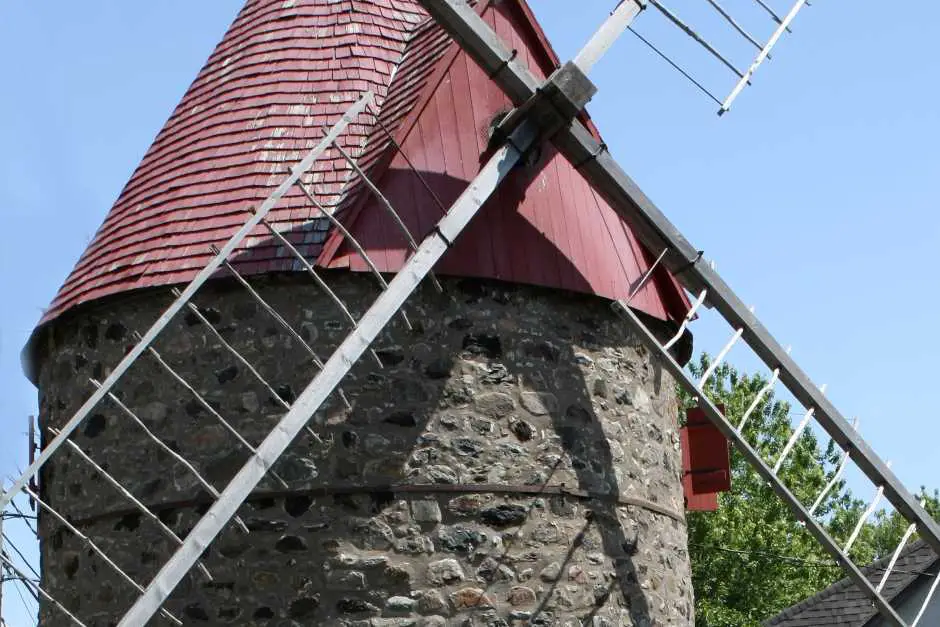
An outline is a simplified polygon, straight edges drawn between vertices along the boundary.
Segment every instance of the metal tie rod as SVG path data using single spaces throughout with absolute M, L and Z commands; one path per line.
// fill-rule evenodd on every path
M 782 19 L 767 3 L 762 0 L 755 0 L 755 2 L 767 12 L 778 25 L 783 23 Z M 787 32 L 791 32 L 788 26 L 786 28 Z
M 535 140 L 537 133 L 532 122 L 524 122 L 513 133 L 508 142 L 498 149 L 450 209 L 389 284 L 389 289 L 381 293 L 363 317 L 358 327 L 352 331 L 330 357 L 322 370 L 299 396 L 291 409 L 258 447 L 258 455 L 245 464 L 224 490 L 222 498 L 217 500 L 189 534 L 184 544 L 163 567 L 145 591 L 119 622 L 119 627 L 140 627 L 150 619 L 190 569 L 198 557 L 213 540 L 263 477 L 264 469 L 280 457 L 303 427 L 397 312 L 465 227 Z
M 312 361 L 318 368 L 322 369 L 324 364 L 316 352 L 290 324 L 268 303 L 263 298 L 251 285 L 227 260 L 224 264 L 225 267 L 267 313 L 296 341 L 304 348 L 311 357 Z M 338 388 L 338 393 L 342 400 L 345 406 L 349 409 L 351 405 L 341 388 Z M 254 447 L 248 445 L 252 452 L 255 452 Z M 213 251 L 217 250 L 214 245 L 210 247 Z M 282 483 L 284 482 L 279 478 Z
M 706 0 L 732 27 L 743 37 L 759 50 L 763 48 L 762 44 L 749 34 L 733 17 L 730 13 L 726 10 L 715 0 Z M 768 54 L 768 59 L 772 58 Z
M 787 457 L 809 423 L 812 417 L 815 412 L 815 408 L 811 407 L 805 412 L 804 416 L 786 443 L 777 460 L 773 469 L 775 473 L 779 472 L 783 465 Z M 826 384 L 820 387 L 821 391 L 825 392 Z
M 735 446 L 761 476 L 790 508 L 798 521 L 802 522 L 819 543 L 830 553 L 867 597 L 871 599 L 883 615 L 896 627 L 906 627 L 906 623 L 901 619 L 887 601 L 874 588 L 865 576 L 821 525 L 805 509 L 798 499 L 788 488 L 706 395 L 699 391 L 696 383 L 660 344 L 631 309 L 617 300 L 613 307 L 630 325 L 644 344 L 654 353 L 658 353 L 662 364 L 685 390 L 694 396 L 698 405 L 710 419 Z
M 167 363 L 153 347 L 149 347 L 149 351 L 151 355 L 179 384 L 189 391 L 204 409 L 208 412 L 231 434 L 246 448 L 254 454 L 255 449 L 205 398 Z M 272 471 L 272 475 L 284 488 L 289 486 L 282 478 Z
M 821 491 L 819 495 L 809 510 L 809 515 L 814 515 L 816 511 L 821 505 L 828 494 L 835 486 L 840 479 L 847 465 L 849 458 L 849 452 L 845 451 L 842 455 L 839 463 L 831 479 L 827 483 Z M 857 418 L 852 423 L 853 429 L 857 430 L 858 424 Z
M 409 245 L 413 252 L 417 251 L 418 245 L 411 233 L 400 216 L 391 203 L 387 198 L 369 178 L 354 159 L 337 143 L 334 140 L 334 146 L 341 155 L 350 165 L 379 201 L 396 223 L 399 229 L 405 237 Z M 429 272 L 429 277 L 438 292 L 443 292 L 443 288 L 434 275 L 433 272 Z
M 45 502 L 28 487 L 24 487 L 24 492 L 28 494 L 46 511 L 88 547 L 92 552 L 96 554 L 118 574 L 122 578 L 141 593 L 145 590 L 119 566 L 95 543 L 86 535 L 79 530 L 73 525 L 62 515 L 51 506 Z M 161 614 L 175 624 L 182 625 L 183 623 L 164 608 L 161 608 Z
M 707 294 L 707 290 L 702 290 L 695 302 L 692 305 L 683 319 L 677 332 L 664 346 L 666 350 L 670 349 L 676 342 L 680 340 L 682 336 L 685 332 L 689 324 L 705 301 Z
M 742 433 L 745 425 L 752 414 L 757 408 L 765 395 L 772 390 L 779 377 L 779 369 L 774 369 L 769 380 L 757 393 L 749 406 L 744 413 L 737 427 L 738 432 Z
M 253 367 L 249 361 L 245 358 L 228 342 L 223 338 L 221 334 L 205 317 L 199 310 L 197 306 L 190 302 L 187 305 L 191 311 L 197 318 L 213 335 L 228 352 L 253 375 L 255 379 L 265 387 L 273 399 L 285 410 L 290 410 L 291 405 L 280 396 L 277 392 L 257 370 Z M 324 444 L 320 437 L 307 426 L 306 431 L 320 444 Z M 257 448 L 254 454 L 257 455 Z
M 898 544 L 896 549 L 892 556 L 886 569 L 876 589 L 880 593 L 887 582 L 897 562 L 902 551 L 913 534 L 916 529 L 916 525 L 910 524 Z M 923 498 L 920 503 L 922 507 L 927 503 Z
M 722 104 L 718 114 L 722 115 L 730 109 L 731 105 L 747 84 L 750 84 L 750 79 L 766 58 L 769 58 L 770 51 L 799 12 L 806 3 L 806 0 L 797 0 L 797 1 L 764 46 L 754 61 Z
M 645 287 L 652 277 L 655 271 L 666 254 L 668 250 L 664 249 L 654 262 L 637 282 L 630 292 L 626 301 L 628 305 L 638 293 Z
M 447 213 L 447 208 L 421 173 L 416 167 L 402 147 L 395 139 L 386 126 L 381 120 L 379 112 L 374 111 L 373 106 L 370 104 L 370 112 L 374 115 L 376 123 L 382 131 L 387 140 L 396 150 L 402 157 L 441 211 L 442 215 Z
M 667 8 L 658 0 L 649 0 L 650 4 L 657 8 L 665 17 L 676 25 L 681 30 L 698 43 L 725 66 L 746 82 L 745 73 L 740 70 L 732 63 L 714 48 L 708 41 L 703 38 L 689 26 Z
M 60 433 L 38 456 L 6 492 L 0 495 L 0 511 L 5 510 L 7 505 L 38 472 L 46 462 L 91 412 L 146 349 L 157 337 L 189 300 L 216 272 L 223 262 L 258 225 L 282 197 L 328 148 L 331 144 L 366 107 L 374 97 L 372 92 L 366 92 L 352 105 L 324 138 L 292 169 L 290 174 L 262 204 L 258 210 L 223 246 L 219 255 L 212 259 L 183 290 L 182 295 L 166 309 L 144 335 L 142 340 L 130 350 L 91 396 L 63 426 Z
M 770 370 L 780 368 L 780 381 L 804 407 L 816 407 L 817 420 L 826 431 L 850 456 L 868 478 L 885 486 L 885 496 L 898 512 L 908 520 L 916 523 L 921 536 L 940 555 L 940 525 L 930 517 L 894 474 L 850 425 L 834 405 L 822 395 L 806 374 L 718 274 L 703 261 L 700 253 L 637 185 L 583 124 L 576 119 L 552 135 L 551 141 L 572 163 L 580 164 L 579 171 L 629 226 L 647 250 L 671 249 L 663 263 L 689 291 L 696 294 L 704 289 L 708 290 L 709 302 L 732 327 L 744 329 L 743 339 Z M 489 25 L 464 0 L 417 0 L 421 5 L 491 77 L 515 105 L 522 105 L 535 94 L 541 83 L 524 64 L 519 63 Z
M 86 625 L 47 592 L 38 584 L 28 579 L 21 570 L 19 570 L 5 554 L 0 551 L 0 562 L 4 563 L 6 567 L 16 574 L 24 584 L 31 588 L 35 594 L 37 593 L 51 603 L 60 611 L 64 614 L 76 625 L 80 627 L 86 627 Z
M 860 534 L 864 525 L 867 520 L 876 510 L 883 496 L 884 490 L 884 486 L 878 486 L 874 496 L 870 504 L 862 514 L 845 545 L 843 551 L 847 554 Z M 886 464 L 890 467 L 891 463 L 889 460 Z
M 199 484 L 215 498 L 219 498 L 220 493 L 205 479 L 201 475 L 193 465 L 181 455 L 175 451 L 150 430 L 140 418 L 110 391 L 106 396 L 116 405 L 142 429 L 148 437 L 152 441 L 160 448 L 188 470 L 197 480 Z M 249 529 L 237 515 L 234 519 L 238 525 L 245 533 L 249 533 Z M 94 386 L 100 389 L 101 384 L 94 379 L 89 379 Z M 24 486 L 24 491 L 28 489 Z
M 720 106 L 723 102 L 717 97 L 688 71 L 672 59 L 632 26 L 628 28 L 634 36 L 691 83 L 700 91 Z
M 311 202 L 330 223 L 337 229 L 356 251 L 367 265 L 383 291 L 388 289 L 388 284 L 384 277 L 359 241 L 350 233 L 338 218 L 331 212 L 326 210 L 305 185 L 298 181 L 297 185 Z M 403 308 L 400 315 L 404 324 L 409 331 L 413 330 L 413 326 Z
M 146 517 L 151 520 L 160 528 L 163 533 L 173 540 L 176 544 L 181 545 L 183 540 L 158 517 L 153 511 L 148 508 L 118 481 L 93 460 L 90 456 L 73 441 L 69 439 L 67 443 L 73 451 L 89 464 L 102 477 L 128 500 Z M 197 566 L 208 580 L 212 581 L 213 577 L 201 561 Z M 58 430 L 50 427 L 49 431 L 54 435 L 59 434 Z
M 338 307 L 350 323 L 353 329 L 358 325 L 358 322 L 345 304 L 316 271 L 313 267 L 288 239 L 266 220 L 262 220 L 262 223 L 277 240 L 290 252 L 317 284 Z M 372 355 L 377 364 L 381 368 L 385 366 L 373 350 Z

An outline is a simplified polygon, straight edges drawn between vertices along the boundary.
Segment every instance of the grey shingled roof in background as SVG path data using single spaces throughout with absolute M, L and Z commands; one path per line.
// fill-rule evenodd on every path
M 763 622 L 763 627 L 862 627 L 878 613 L 868 598 L 846 577 L 813 596 L 785 610 L 778 615 Z M 938 561 L 938 557 L 924 541 L 918 540 L 906 548 L 902 553 L 882 592 L 883 596 L 890 601 L 914 582 L 920 574 L 930 568 Z M 890 555 L 862 569 L 874 586 L 878 584 L 890 559 Z

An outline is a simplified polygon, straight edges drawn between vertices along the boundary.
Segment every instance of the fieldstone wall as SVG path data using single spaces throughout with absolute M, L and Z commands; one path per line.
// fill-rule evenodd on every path
M 270 476 L 239 513 L 248 533 L 231 524 L 203 555 L 211 580 L 195 569 L 177 589 L 166 607 L 187 624 L 404 626 L 475 625 L 693 625 L 692 594 L 683 510 L 675 388 L 602 299 L 554 291 L 467 280 L 446 282 L 444 295 L 425 288 L 405 309 L 415 328 L 408 331 L 399 318 L 342 384 L 350 409 L 335 395 L 310 424 L 325 444 L 303 434 L 275 469 L 287 487 Z M 132 331 L 144 331 L 170 301 L 169 293 L 147 292 L 74 313 L 56 322 L 40 348 L 41 426 L 60 426 L 93 391 L 88 378 L 103 379 L 133 341 Z M 76 454 L 63 449 L 43 471 L 42 492 L 135 580 L 146 586 L 176 546 L 155 522 L 141 514 Z M 103 402 L 73 439 L 182 537 L 212 502 L 193 475 L 153 442 L 113 401 Z M 221 491 L 248 456 L 248 450 L 151 356 L 135 365 L 116 389 L 122 403 Z M 161 356 L 252 444 L 257 445 L 283 412 L 278 400 L 191 315 L 179 317 L 155 345 Z M 310 354 L 237 286 L 220 282 L 205 288 L 196 299 L 202 311 L 284 400 L 290 403 L 317 371 Z M 41 517 L 43 575 L 47 588 L 89 626 L 113 625 L 136 596 L 135 589 L 50 516 Z M 303 279 L 270 276 L 255 285 L 324 359 L 348 331 L 348 324 L 330 300 Z M 370 277 L 339 272 L 329 281 L 358 316 L 377 294 Z M 43 604 L 42 625 L 69 625 L 53 606 Z

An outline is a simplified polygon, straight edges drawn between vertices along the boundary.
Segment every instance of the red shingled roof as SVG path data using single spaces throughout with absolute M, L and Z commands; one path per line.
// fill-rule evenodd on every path
M 187 282 L 208 261 L 210 244 L 222 244 L 246 219 L 245 208 L 262 202 L 288 171 L 362 91 L 373 90 L 381 119 L 444 202 L 454 200 L 486 159 L 486 125 L 510 103 L 461 50 L 429 20 L 415 0 L 249 0 L 158 136 L 42 319 L 42 324 L 83 303 L 129 290 Z M 564 158 L 548 147 L 535 163 L 513 173 L 439 267 L 441 273 L 503 279 L 623 298 L 648 267 L 649 257 L 618 217 Z M 315 189 L 320 202 L 335 209 L 383 270 L 397 271 L 405 259 L 404 241 L 337 153 L 319 160 L 303 180 Z M 440 210 L 367 114 L 341 137 L 341 144 L 359 159 L 420 240 L 440 215 Z M 364 269 L 298 190 L 292 190 L 269 216 L 307 256 L 324 266 Z M 544 76 L 558 63 L 524 1 L 481 3 L 484 18 L 517 49 L 533 71 Z M 261 230 L 237 253 L 237 265 L 246 275 L 299 269 Z M 681 291 L 663 272 L 631 304 L 659 318 L 680 318 L 687 306 Z

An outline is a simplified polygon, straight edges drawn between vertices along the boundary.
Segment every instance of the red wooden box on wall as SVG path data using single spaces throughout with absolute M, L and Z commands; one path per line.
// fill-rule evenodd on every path
M 683 467 L 683 486 L 687 511 L 716 511 L 718 506 L 717 493 L 730 490 L 731 483 L 729 443 L 722 433 L 708 419 L 699 407 L 687 409 L 687 424 L 680 429 Z M 723 413 L 725 409 L 719 405 L 719 410 Z

